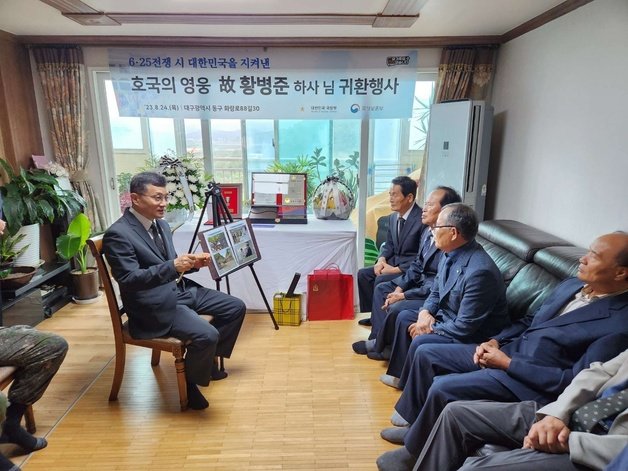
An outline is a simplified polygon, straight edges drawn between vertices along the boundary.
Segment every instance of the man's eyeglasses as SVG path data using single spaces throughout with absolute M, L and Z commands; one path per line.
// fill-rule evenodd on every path
M 141 195 L 146 196 L 150 198 L 157 203 L 165 202 L 167 203 L 168 202 L 170 197 L 166 194 L 167 195 L 162 194 L 152 195 L 143 194 Z
M 431 229 L 448 228 L 455 228 L 455 226 L 453 225 L 436 225 Z

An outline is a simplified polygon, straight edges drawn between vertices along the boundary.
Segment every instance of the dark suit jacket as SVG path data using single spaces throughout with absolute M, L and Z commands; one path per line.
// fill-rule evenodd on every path
M 435 333 L 449 337 L 464 343 L 472 343 L 484 341 L 510 324 L 507 308 L 506 289 L 502 275 L 492 259 L 474 239 L 449 255 L 455 257 L 447 278 L 441 276 L 447 257 L 441 256 L 438 272 L 429 296 L 423 306 L 437 319 L 433 327 Z
M 578 372 L 587 367 L 593 361 L 606 361 L 628 347 L 625 340 L 628 333 L 628 293 L 598 300 L 558 317 L 558 312 L 567 304 L 582 287 L 583 283 L 574 277 L 560 284 L 537 311 L 532 320 L 530 327 L 512 341 L 507 341 L 525 322 L 519 323 L 495 336 L 500 342 L 508 342 L 501 348 L 512 360 L 507 371 L 490 369 L 490 374 L 519 397 L 544 403 L 552 400 L 564 390 Z M 618 334 L 614 337 L 624 345 L 616 345 L 612 342 L 605 342 L 594 344 L 595 341 L 611 334 Z
M 424 229 L 420 238 L 420 244 L 417 256 L 404 274 L 392 280 L 392 283 L 402 288 L 406 300 L 425 299 L 429 294 L 437 273 L 438 267 L 442 253 L 433 242 L 427 252 L 423 254 L 425 245 L 429 243 L 431 233 L 429 228 Z
M 157 220 L 168 256 L 164 258 L 146 230 L 135 216 L 127 209 L 121 218 L 108 228 L 103 237 L 103 248 L 113 276 L 119 284 L 122 302 L 128 316 L 130 334 L 135 338 L 151 338 L 166 335 L 170 330 L 178 301 L 192 295 L 178 288 L 176 282 L 179 275 L 175 269 L 173 261 L 176 255 L 169 226 L 165 221 Z M 191 279 L 186 281 L 187 284 L 192 283 Z
M 398 213 L 394 212 L 389 216 L 388 227 L 386 242 L 381 246 L 379 256 L 385 258 L 388 264 L 399 267 L 404 273 L 416 257 L 419 250 L 420 238 L 426 227 L 421 221 L 421 208 L 415 204 L 412 209 L 404 226 L 400 235 L 397 234 L 397 221 L 399 217 Z

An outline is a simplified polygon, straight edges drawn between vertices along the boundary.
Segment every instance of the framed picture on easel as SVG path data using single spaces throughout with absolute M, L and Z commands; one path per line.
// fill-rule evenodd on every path
M 214 280 L 219 280 L 225 276 L 253 263 L 261 259 L 259 249 L 249 219 L 244 219 L 197 233 L 204 251 L 210 254 L 210 261 L 209 270 Z

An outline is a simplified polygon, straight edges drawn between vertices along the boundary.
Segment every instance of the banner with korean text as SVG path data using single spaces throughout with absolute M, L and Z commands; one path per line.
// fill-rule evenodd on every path
M 139 117 L 249 119 L 342 119 L 411 118 L 417 67 L 417 50 L 388 50 L 376 49 L 352 50 L 260 48 L 190 49 L 173 50 L 144 48 L 140 49 L 112 48 L 109 52 L 109 65 L 120 116 Z

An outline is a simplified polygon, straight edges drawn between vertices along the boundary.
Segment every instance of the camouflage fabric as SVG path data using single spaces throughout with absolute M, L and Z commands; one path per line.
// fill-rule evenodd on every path
M 0 366 L 13 366 L 17 368 L 15 379 L 9 388 L 8 399 L 12 402 L 29 405 L 40 399 L 52 379 L 58 370 L 65 357 L 68 347 L 67 342 L 61 337 L 55 334 L 39 331 L 29 326 L 20 325 L 8 327 L 0 327 Z
M 8 400 L 4 393 L 0 391 L 0 423 L 4 422 L 6 416 L 6 412 L 8 405 Z

